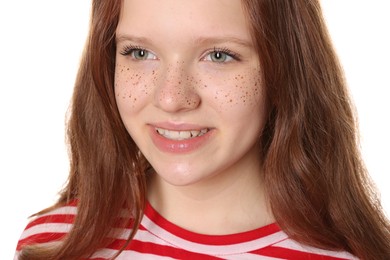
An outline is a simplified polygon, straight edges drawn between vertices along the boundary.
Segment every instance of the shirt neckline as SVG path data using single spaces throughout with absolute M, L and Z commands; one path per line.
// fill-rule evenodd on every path
M 141 224 L 148 230 L 160 237 L 166 235 L 179 238 L 194 243 L 215 246 L 224 246 L 236 244 L 241 244 L 251 242 L 255 240 L 269 239 L 268 240 L 270 245 L 281 241 L 287 238 L 287 237 L 277 224 L 273 223 L 265 226 L 248 231 L 238 233 L 223 235 L 207 235 L 193 232 L 180 227 L 166 219 L 155 210 L 148 201 L 145 206 L 144 214 L 144 218 Z M 169 238 L 164 238 L 164 240 L 169 240 Z

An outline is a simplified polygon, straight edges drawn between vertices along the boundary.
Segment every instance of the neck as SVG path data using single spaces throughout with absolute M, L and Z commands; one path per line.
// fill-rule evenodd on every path
M 243 232 L 251 230 L 273 223 L 274 219 L 268 208 L 261 179 L 260 165 L 252 165 L 244 171 L 233 170 L 229 172 L 220 173 L 206 180 L 193 184 L 185 186 L 175 186 L 168 183 L 161 178 L 158 174 L 154 174 L 150 180 L 148 190 L 148 199 L 152 206 L 165 218 L 169 221 L 187 230 L 203 234 L 216 235 L 230 234 Z

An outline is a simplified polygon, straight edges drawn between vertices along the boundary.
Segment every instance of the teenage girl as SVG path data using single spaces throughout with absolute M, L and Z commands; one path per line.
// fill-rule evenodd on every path
M 68 126 L 71 166 L 68 182 L 55 205 L 35 215 L 21 236 L 15 259 L 358 259 L 390 259 L 390 228 L 377 200 L 358 151 L 355 119 L 341 70 L 322 17 L 319 0 L 93 0 L 89 36 L 76 81 Z

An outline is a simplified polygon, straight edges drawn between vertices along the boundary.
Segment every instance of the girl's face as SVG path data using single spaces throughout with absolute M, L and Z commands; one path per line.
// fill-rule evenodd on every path
M 190 185 L 238 171 L 241 175 L 247 172 L 260 171 L 258 143 L 266 117 L 266 101 L 261 79 L 258 56 L 253 45 L 250 32 L 240 0 L 124 0 L 116 35 L 117 46 L 115 76 L 115 92 L 117 103 L 121 117 L 129 133 L 160 178 L 173 185 Z

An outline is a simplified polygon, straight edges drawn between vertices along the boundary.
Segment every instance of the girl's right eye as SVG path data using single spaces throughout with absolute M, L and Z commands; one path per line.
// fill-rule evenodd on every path
M 153 60 L 157 59 L 156 55 L 149 51 L 145 49 L 138 47 L 131 46 L 127 46 L 119 53 L 124 56 L 129 56 L 134 59 L 137 60 Z

